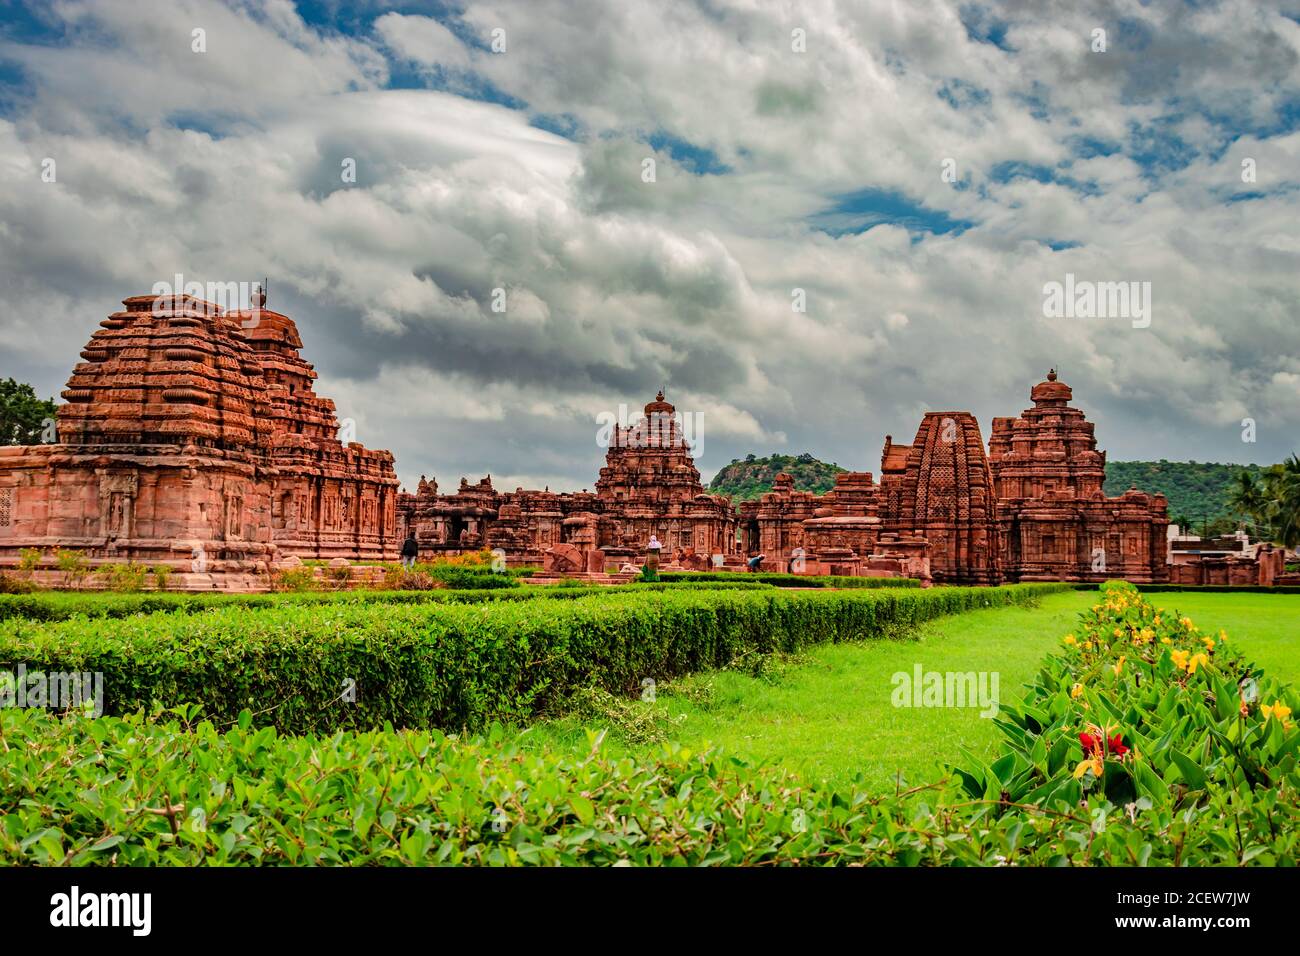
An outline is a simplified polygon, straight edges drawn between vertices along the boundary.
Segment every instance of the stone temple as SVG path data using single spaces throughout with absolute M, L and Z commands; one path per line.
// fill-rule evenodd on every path
M 245 586 L 286 558 L 395 559 L 397 555 L 396 508 L 398 486 L 392 454 L 340 442 L 334 404 L 313 392 L 314 368 L 298 354 L 303 343 L 291 318 L 267 309 L 259 291 L 249 311 L 227 311 L 190 295 L 130 297 L 91 337 L 67 385 L 57 416 L 57 444 L 0 447 L 0 565 L 14 565 L 22 548 L 80 549 L 92 563 L 129 561 L 173 567 L 181 587 Z
M 840 473 L 835 488 L 822 496 L 794 490 L 787 476 L 779 477 L 772 492 L 740 506 L 740 530 L 745 551 L 763 554 L 776 570 L 792 565 L 811 573 L 872 574 L 898 560 L 901 572 L 932 578 L 937 583 L 987 584 L 1047 580 L 1096 581 L 1119 577 L 1146 583 L 1168 581 L 1166 558 L 1167 503 L 1164 497 L 1131 490 L 1116 498 L 1104 495 L 1105 453 L 1097 451 L 1092 424 L 1070 403 L 1073 391 L 1052 372 L 1030 391 L 1033 405 L 1018 417 L 995 418 L 987 452 L 976 419 L 968 412 L 928 412 L 911 445 L 898 445 L 886 436 L 878 485 L 869 473 Z
M 472 485 L 463 478 L 455 494 L 439 494 L 437 483 L 422 478 L 415 495 L 402 495 L 398 506 L 403 522 L 415 534 L 423 554 L 445 554 L 485 548 L 504 551 L 509 564 L 550 565 L 563 570 L 602 572 L 606 566 L 641 561 L 652 534 L 663 546 L 663 553 L 688 567 L 703 568 L 714 554 L 740 563 L 736 547 L 736 519 L 729 498 L 706 493 L 675 409 L 660 392 L 645 408 L 645 417 L 614 429 L 608 442 L 606 462 L 595 484 L 595 492 L 565 493 L 532 490 L 496 491 L 489 476 Z
M 832 491 L 819 495 L 795 490 L 790 476 L 779 476 L 770 492 L 739 507 L 705 489 L 676 409 L 659 393 L 636 422 L 613 429 L 594 492 L 498 491 L 489 477 L 446 494 L 424 477 L 413 495 L 399 491 L 392 454 L 341 441 L 334 404 L 313 391 L 316 372 L 301 356 L 302 341 L 292 319 L 268 309 L 259 290 L 249 311 L 228 311 L 189 295 L 131 297 L 94 332 L 62 395 L 54 444 L 0 447 L 0 568 L 17 565 L 23 548 L 77 550 L 93 564 L 128 561 L 172 568 L 183 588 L 266 586 L 268 572 L 300 559 L 395 561 L 406 532 L 414 533 L 426 558 L 487 549 L 499 551 L 510 564 L 597 575 L 646 560 L 650 538 L 659 540 L 663 564 L 695 570 L 743 566 L 747 555 L 765 554 L 764 571 L 918 577 L 927 582 L 975 584 L 1044 580 L 1098 581 L 1119 576 L 1143 583 L 1168 580 L 1166 499 L 1132 490 L 1116 498 L 1104 495 L 1105 458 L 1082 411 L 1070 405 L 1073 393 L 1053 372 L 1031 390 L 1032 406 L 1016 417 L 995 418 L 987 447 L 970 412 L 928 412 L 908 446 L 885 440 L 878 483 L 870 472 L 841 473 Z

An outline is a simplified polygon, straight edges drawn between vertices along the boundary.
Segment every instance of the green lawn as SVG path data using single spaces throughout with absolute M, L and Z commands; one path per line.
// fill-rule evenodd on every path
M 998 672 L 1000 699 L 1013 701 L 1035 672 L 1043 655 L 1073 628 L 1078 614 L 1097 601 L 1096 592 L 1071 592 L 1046 596 L 1038 609 L 1013 608 L 971 612 L 929 623 L 912 639 L 820 647 L 767 680 L 729 671 L 697 676 L 684 682 L 681 695 L 665 688 L 658 695 L 660 725 L 677 720 L 667 731 L 671 738 L 699 750 L 712 745 L 752 759 L 776 761 L 808 779 L 843 784 L 860 774 L 875 793 L 893 789 L 898 772 L 912 785 L 941 777 L 943 763 L 957 759 L 963 746 L 988 755 L 997 741 L 993 721 L 979 717 L 979 708 L 895 708 L 891 676 L 920 664 L 925 671 Z M 1216 634 L 1221 627 L 1250 656 L 1279 679 L 1300 683 L 1300 595 L 1159 593 L 1148 596 L 1155 605 L 1188 614 L 1205 631 Z M 556 745 L 584 746 L 587 727 L 600 721 L 567 719 L 535 726 L 529 735 Z M 617 751 L 655 746 L 635 743 L 614 727 L 605 744 Z M 648 714 L 652 704 L 632 707 Z

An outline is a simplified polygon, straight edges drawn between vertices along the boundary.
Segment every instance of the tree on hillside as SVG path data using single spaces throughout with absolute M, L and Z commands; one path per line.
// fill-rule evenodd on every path
M 40 400 L 31 385 L 8 378 L 0 382 L 0 444 L 11 445 L 29 445 L 42 443 L 47 420 L 54 419 L 56 407 L 54 400 Z

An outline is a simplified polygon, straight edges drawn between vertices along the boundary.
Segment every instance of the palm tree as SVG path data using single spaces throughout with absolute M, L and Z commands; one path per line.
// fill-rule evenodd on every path
M 1270 523 L 1268 516 L 1269 496 L 1267 492 L 1267 479 L 1258 483 L 1249 471 L 1243 470 L 1237 475 L 1237 480 L 1229 490 L 1227 502 L 1230 509 L 1245 520 L 1253 537 L 1261 537 L 1268 534 Z
M 1293 454 L 1281 463 L 1262 470 L 1261 480 L 1257 481 L 1246 471 L 1240 472 L 1236 482 L 1229 491 L 1228 504 L 1235 513 L 1247 519 L 1250 532 L 1254 537 L 1268 540 L 1291 550 L 1300 545 L 1300 455 Z
M 1300 545 L 1300 456 L 1293 454 L 1281 464 L 1270 470 L 1275 480 L 1271 489 L 1272 507 L 1273 540 L 1287 548 L 1294 548 Z

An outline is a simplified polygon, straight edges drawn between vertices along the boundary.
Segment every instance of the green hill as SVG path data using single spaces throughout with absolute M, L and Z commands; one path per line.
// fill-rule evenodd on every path
M 1213 531 L 1231 530 L 1232 524 L 1226 502 L 1227 491 L 1241 469 L 1249 470 L 1258 478 L 1262 466 L 1221 463 L 1161 461 L 1112 461 L 1107 464 L 1106 495 L 1118 496 L 1131 487 L 1167 496 L 1171 519 L 1187 519 L 1198 532 L 1208 520 Z M 733 461 L 718 471 L 709 486 L 711 492 L 731 495 L 736 501 L 754 499 L 770 490 L 775 476 L 783 471 L 792 475 L 797 489 L 821 493 L 833 488 L 836 474 L 847 470 L 835 464 L 823 462 L 806 453 L 798 456 L 778 455 L 758 458 L 753 455 Z
M 1218 521 L 1221 527 L 1213 530 L 1230 530 L 1231 518 L 1226 502 L 1228 491 L 1236 476 L 1242 470 L 1248 470 L 1258 479 L 1262 466 L 1221 463 L 1178 462 L 1162 461 L 1108 461 L 1104 492 L 1111 496 L 1120 495 L 1131 486 L 1152 493 L 1166 494 L 1171 519 L 1187 519 L 1199 533 L 1207 519 L 1212 525 Z
M 847 470 L 835 464 L 823 462 L 806 453 L 798 456 L 778 455 L 758 458 L 751 454 L 742 460 L 737 459 L 720 469 L 710 483 L 709 490 L 714 493 L 731 495 L 735 501 L 755 499 L 770 490 L 774 479 L 781 471 L 793 476 L 795 489 L 823 493 L 834 487 L 836 474 Z

